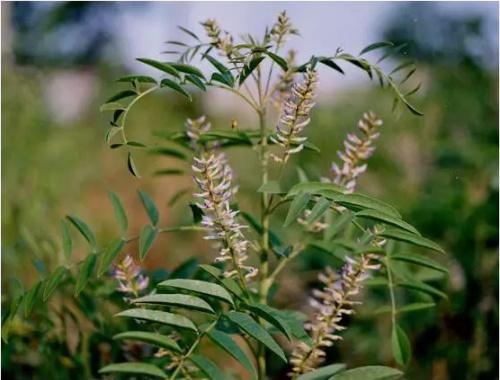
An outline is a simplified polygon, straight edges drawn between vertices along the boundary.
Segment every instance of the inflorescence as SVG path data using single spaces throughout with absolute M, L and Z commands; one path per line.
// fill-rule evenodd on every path
M 118 281 L 117 291 L 124 293 L 124 299 L 129 302 L 138 297 L 143 290 L 147 289 L 149 282 L 149 277 L 143 275 L 140 266 L 135 264 L 131 256 L 127 254 L 122 261 L 117 264 L 113 273 L 113 277 Z

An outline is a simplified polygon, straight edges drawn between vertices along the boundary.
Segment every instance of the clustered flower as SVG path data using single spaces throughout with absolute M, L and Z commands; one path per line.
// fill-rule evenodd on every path
M 270 32 L 271 37 L 276 43 L 278 48 L 286 42 L 286 36 L 294 34 L 298 34 L 298 30 L 294 28 L 285 10 L 279 13 L 277 22 L 273 26 Z
M 200 189 L 199 193 L 194 194 L 199 200 L 198 206 L 205 212 L 201 222 L 208 232 L 204 239 L 217 241 L 219 246 L 219 255 L 216 259 L 217 262 L 227 262 L 231 264 L 231 268 L 225 271 L 225 277 L 239 276 L 240 281 L 254 277 L 257 273 L 257 269 L 245 264 L 248 257 L 247 252 L 249 243 L 245 238 L 241 230 L 246 227 L 236 220 L 238 212 L 231 209 L 230 203 L 234 190 L 232 183 L 233 173 L 224 155 L 216 152 L 207 152 L 195 159 L 192 168 L 195 173 L 194 179 Z
M 367 168 L 367 163 L 362 163 L 372 156 L 375 150 L 374 142 L 379 136 L 378 128 L 382 125 L 382 120 L 377 117 L 374 113 L 370 111 L 364 114 L 358 123 L 358 128 L 361 133 L 361 137 L 353 133 L 348 134 L 346 140 L 344 140 L 344 151 L 338 151 L 337 153 L 342 163 L 340 167 L 334 162 L 331 169 L 334 175 L 333 183 L 343 185 L 348 193 L 352 193 L 356 187 L 357 179 L 361 174 L 365 172 Z
M 211 123 L 207 121 L 206 116 L 202 116 L 193 120 L 188 118 L 185 123 L 186 131 L 187 135 L 191 141 L 191 146 L 195 151 L 199 149 L 199 141 L 202 133 L 207 132 L 211 129 Z
M 214 19 L 207 19 L 206 21 L 201 23 L 204 28 L 207 35 L 210 39 L 210 44 L 214 47 L 219 50 L 225 55 L 229 58 L 231 58 L 234 52 L 233 37 L 227 32 L 222 32 L 216 20 Z
M 276 129 L 276 135 L 271 137 L 272 142 L 280 145 L 285 149 L 282 157 L 272 156 L 278 162 L 285 162 L 289 159 L 290 155 L 301 151 L 307 138 L 300 135 L 303 130 L 310 122 L 310 114 L 311 110 L 315 104 L 313 101 L 318 79 L 317 73 L 314 69 L 308 68 L 304 75 L 302 83 L 296 83 L 292 86 L 291 93 L 288 99 L 284 104 Z
M 139 296 L 141 292 L 147 288 L 149 284 L 149 278 L 141 273 L 141 268 L 136 264 L 134 262 L 131 256 L 127 254 L 122 261 L 117 264 L 113 273 L 113 276 L 118 282 L 117 290 L 125 295 L 124 299 L 130 302 Z
M 293 352 L 290 362 L 293 366 L 290 375 L 294 378 L 301 374 L 311 371 L 323 362 L 326 354 L 324 348 L 332 346 L 335 341 L 343 339 L 338 333 L 346 328 L 341 322 L 344 315 L 350 315 L 354 313 L 353 307 L 361 302 L 355 300 L 361 289 L 362 285 L 369 275 L 369 271 L 379 269 L 379 264 L 372 263 L 377 255 L 369 254 L 364 254 L 357 260 L 347 257 L 346 263 L 338 274 L 328 267 L 325 272 L 319 275 L 319 280 L 323 285 L 322 290 L 314 289 L 311 305 L 316 311 L 312 321 L 305 326 L 311 333 L 312 342 L 310 346 L 300 341 Z

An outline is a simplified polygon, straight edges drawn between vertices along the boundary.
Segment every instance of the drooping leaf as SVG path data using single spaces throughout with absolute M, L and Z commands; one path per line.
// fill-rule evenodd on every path
M 371 209 L 365 209 L 367 210 L 362 210 L 356 213 L 355 216 L 360 218 L 364 218 L 372 220 L 397 227 L 416 235 L 420 236 L 420 233 L 414 227 L 400 219 L 393 216 L 377 210 Z
M 70 232 L 67 223 L 63 220 L 61 220 L 62 241 L 63 249 L 64 255 L 65 253 L 66 260 L 69 260 L 71 256 L 72 250 L 72 242 Z
M 125 241 L 121 239 L 116 239 L 108 245 L 102 254 L 100 255 L 98 268 L 97 272 L 97 276 L 100 277 L 105 273 L 122 250 L 125 244 Z
M 269 56 L 274 62 L 280 66 L 283 71 L 288 71 L 288 65 L 285 59 L 276 54 L 273 53 L 268 51 L 265 51 L 265 54 Z
M 60 266 L 55 269 L 49 277 L 44 282 L 45 284 L 43 292 L 43 301 L 46 302 L 50 297 L 56 289 L 59 284 L 63 281 L 67 271 L 66 267 Z
M 230 73 L 230 70 L 220 62 L 209 54 L 205 54 L 203 57 L 209 61 L 221 74 L 228 73 Z
M 345 369 L 345 364 L 331 364 L 314 370 L 310 372 L 303 374 L 297 377 L 296 380 L 320 380 L 329 379 L 333 375 L 337 374 Z
M 118 195 L 110 191 L 108 195 L 113 208 L 116 219 L 117 219 L 120 231 L 122 238 L 126 234 L 128 227 L 128 219 L 122 203 L 119 198 Z
M 345 74 L 342 68 L 338 65 L 331 59 L 325 57 L 321 57 L 320 59 L 319 57 L 319 62 L 339 72 L 344 75 Z
M 248 306 L 250 311 L 254 314 L 262 318 L 282 332 L 290 341 L 292 338 L 292 333 L 286 321 L 282 317 L 278 310 L 264 304 L 252 304 Z
M 393 355 L 397 363 L 403 366 L 407 365 L 411 357 L 411 346 L 408 337 L 399 325 L 395 324 L 393 327 L 391 337 L 391 342 Z
M 170 350 L 177 352 L 181 352 L 181 349 L 175 340 L 167 336 L 157 333 L 142 331 L 126 331 L 128 332 L 119 333 L 112 338 L 115 340 L 131 340 L 138 341 L 150 344 Z
M 204 82 L 198 77 L 194 75 L 189 74 L 185 76 L 185 80 L 188 82 L 189 82 L 197 87 L 203 91 L 206 91 L 206 86 Z
M 321 197 L 315 204 L 306 220 L 306 223 L 310 225 L 311 224 L 315 222 L 322 217 L 324 213 L 328 210 L 332 202 L 332 201 L 323 197 Z
M 382 48 L 389 47 L 393 47 L 394 45 L 394 43 L 386 41 L 382 41 L 380 42 L 372 43 L 361 50 L 359 54 L 360 56 L 371 51 Z
M 122 91 L 121 91 L 109 98 L 105 101 L 105 105 L 107 103 L 117 102 L 116 101 L 132 96 L 136 96 L 137 94 L 135 91 L 131 90 L 124 90 Z
M 167 312 L 155 310 L 151 310 L 140 308 L 135 308 L 129 309 L 115 315 L 119 317 L 124 317 L 137 319 L 171 326 L 179 328 L 187 329 L 192 330 L 198 332 L 198 330 L 194 324 L 191 320 L 184 316 Z
M 152 225 L 156 226 L 158 224 L 159 220 L 159 213 L 157 208 L 154 202 L 150 196 L 145 192 L 139 189 L 138 193 L 141 200 L 143 204 L 145 210 L 152 224 Z
M 96 240 L 95 236 L 93 232 L 87 224 L 77 217 L 71 215 L 67 215 L 66 217 L 92 247 L 96 247 Z
M 140 175 L 135 164 L 132 154 L 129 151 L 127 159 L 127 165 L 129 172 L 133 175 L 138 178 L 140 178 Z
M 210 339 L 245 367 L 250 373 L 255 374 L 256 370 L 252 362 L 246 354 L 240 347 L 233 339 L 230 335 L 223 332 L 219 330 L 214 329 L 207 334 Z
M 299 192 L 293 200 L 291 204 L 287 215 L 284 224 L 285 227 L 289 226 L 292 223 L 297 219 L 306 208 L 310 199 L 311 199 L 311 194 L 306 192 Z
M 141 232 L 139 239 L 139 256 L 141 261 L 143 261 L 153 244 L 159 231 L 150 225 L 146 225 Z
M 434 287 L 419 281 L 415 280 L 405 280 L 403 281 L 398 281 L 396 284 L 397 286 L 417 291 L 434 296 L 441 297 L 439 298 L 448 299 L 447 295 Z
M 97 254 L 89 254 L 80 267 L 75 287 L 75 296 L 78 296 L 85 287 L 93 273 L 95 266 L 97 258 Z
M 156 84 L 157 82 L 155 79 L 149 76 L 141 75 L 129 75 L 121 77 L 116 81 L 119 82 L 129 82 L 148 83 L 152 83 Z
M 155 365 L 147 363 L 133 362 L 127 362 L 125 363 L 117 363 L 108 365 L 100 369 L 99 372 L 100 374 L 119 373 L 125 373 L 137 375 L 151 376 L 164 379 L 167 379 L 167 376 L 165 372 Z
M 285 193 L 281 188 L 281 186 L 278 181 L 268 181 L 260 187 L 260 188 L 256 191 L 260 193 L 277 194 L 281 194 Z
M 152 294 L 134 300 L 133 303 L 142 304 L 164 305 L 177 307 L 181 307 L 207 312 L 214 314 L 215 313 L 212 307 L 206 302 L 202 299 L 191 295 L 177 294 Z
M 442 265 L 431 259 L 425 256 L 414 253 L 400 253 L 391 255 L 391 260 L 403 261 L 415 264 L 433 269 L 444 273 L 448 273 L 448 269 Z
M 287 362 L 286 356 L 281 348 L 266 330 L 261 327 L 255 320 L 248 315 L 244 313 L 235 311 L 231 311 L 226 315 L 228 319 L 234 323 L 246 333 L 261 343 L 269 349 L 285 362 Z
M 348 370 L 337 374 L 330 378 L 329 380 L 395 380 L 400 378 L 404 374 L 400 370 L 393 368 L 382 366 L 366 366 Z
M 180 63 L 169 62 L 169 65 L 175 68 L 177 71 L 193 75 L 200 78 L 205 79 L 204 75 L 203 74 L 199 69 L 194 66 L 188 64 Z
M 217 73 L 217 72 L 212 74 L 210 81 L 213 82 L 219 82 L 228 86 L 232 88 L 234 85 L 234 79 L 231 74 L 230 72 L 221 73 Z
M 167 63 L 163 63 L 152 59 L 144 58 L 137 58 L 138 61 L 146 64 L 178 78 L 180 78 L 180 75 L 178 71 L 173 67 Z
M 192 98 L 190 94 L 183 88 L 179 84 L 172 80 L 168 79 L 163 79 L 161 82 L 161 87 L 168 87 L 181 94 L 186 97 L 189 101 L 192 101 Z
M 432 241 L 423 237 L 403 231 L 399 230 L 392 229 L 388 229 L 379 234 L 380 236 L 385 237 L 389 239 L 397 240 L 417 246 L 430 249 L 444 254 L 444 250 L 438 245 Z
M 198 354 L 193 355 L 189 356 L 189 360 L 197 366 L 209 379 L 214 380 L 221 380 L 225 378 L 223 374 L 216 364 L 209 359 L 203 356 Z
M 193 292 L 216 298 L 234 305 L 234 302 L 230 294 L 224 288 L 219 285 L 205 281 L 185 279 L 171 279 L 162 282 L 158 284 L 158 287 L 163 290 L 171 288 L 184 290 Z
M 177 26 L 180 30 L 192 37 L 198 41 L 200 41 L 199 37 L 193 32 L 186 28 L 181 26 Z
M 43 281 L 38 281 L 26 294 L 24 298 L 24 315 L 26 319 L 30 314 L 41 292 Z

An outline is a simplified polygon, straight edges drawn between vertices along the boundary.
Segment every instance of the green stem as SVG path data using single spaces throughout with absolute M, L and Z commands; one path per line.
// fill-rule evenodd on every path
M 390 267 L 390 259 L 388 255 L 385 260 L 387 273 L 388 283 L 388 287 L 390 296 L 391 306 L 391 316 L 392 326 L 394 327 L 396 324 L 396 314 L 397 312 L 396 307 L 396 303 L 394 291 L 394 283 L 391 270 Z

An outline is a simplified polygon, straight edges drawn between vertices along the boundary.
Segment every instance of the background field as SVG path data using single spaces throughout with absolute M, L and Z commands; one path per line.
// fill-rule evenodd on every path
M 209 3 L 13 3 L 2 4 L 2 305 L 34 281 L 44 270 L 41 261 L 51 270 L 57 263 L 53 245 L 65 213 L 77 214 L 90 223 L 104 240 L 114 232 L 113 214 L 107 198 L 107 189 L 120 194 L 127 208 L 132 229 L 140 226 L 147 220 L 136 194 L 139 188 L 149 192 L 161 208 L 163 226 L 189 221 L 188 195 L 172 208 L 168 208 L 169 199 L 179 190 L 192 188 L 188 167 L 171 158 L 138 153 L 138 164 L 144 175 L 139 181 L 127 173 L 125 156 L 106 147 L 103 138 L 108 119 L 98 111 L 99 105 L 120 87 L 113 81 L 122 74 L 148 72 L 132 60 L 138 56 L 159 57 L 165 40 L 180 36 L 174 26 L 181 23 L 198 29 L 196 22 L 214 16 L 229 29 L 256 31 L 273 22 L 278 11 L 286 8 L 302 34 L 291 45 L 303 50 L 300 57 L 333 53 L 338 46 L 355 53 L 368 43 L 381 40 L 410 43 L 394 63 L 410 56 L 416 58 L 422 89 L 414 100 L 425 115 L 419 118 L 406 112 L 391 113 L 391 98 L 354 69 L 349 69 L 345 78 L 330 71 L 321 73 L 321 98 L 309 129 L 309 139 L 321 149 L 321 154 L 306 153 L 293 162 L 314 177 L 326 175 L 346 133 L 352 129 L 363 112 L 371 109 L 385 120 L 378 148 L 359 189 L 393 203 L 423 234 L 439 242 L 448 251 L 444 261 L 450 269 L 450 277 L 439 280 L 450 300 L 439 302 L 435 310 L 425 310 L 401 319 L 411 338 L 414 354 L 407 379 L 498 379 L 498 5 L 494 3 L 264 3 L 219 4 Z M 214 92 L 199 94 L 188 104 L 178 96 L 167 92 L 144 101 L 130 115 L 131 130 L 138 141 L 153 142 L 152 132 L 181 131 L 185 118 L 207 114 L 217 128 L 229 128 L 236 111 L 240 128 L 253 128 L 255 122 L 240 103 Z M 20 324 L 11 340 L 2 344 L 2 375 L 15 379 L 77 378 L 82 360 L 80 350 L 53 343 L 42 349 L 37 342 L 44 333 L 41 322 Z M 388 339 L 390 326 L 387 315 L 373 315 L 369 302 L 360 309 L 356 322 L 345 332 L 345 340 L 333 354 L 335 361 L 351 364 L 391 363 Z M 195 253 L 201 263 L 211 261 L 210 247 L 197 235 L 164 235 L 144 264 L 148 270 L 171 270 Z M 308 284 L 323 259 L 310 257 L 296 264 L 296 271 L 287 275 L 280 302 L 298 307 L 307 302 Z M 258 163 L 235 148 L 230 154 L 240 185 L 240 203 L 247 208 L 255 207 L 252 193 L 260 183 L 249 174 Z M 186 175 L 155 176 L 153 171 L 166 168 L 188 170 Z M 290 183 L 297 181 L 297 173 L 290 171 L 284 179 Z M 82 258 L 86 252 L 80 248 L 74 259 Z M 58 377 L 50 377 L 54 368 L 59 368 Z

